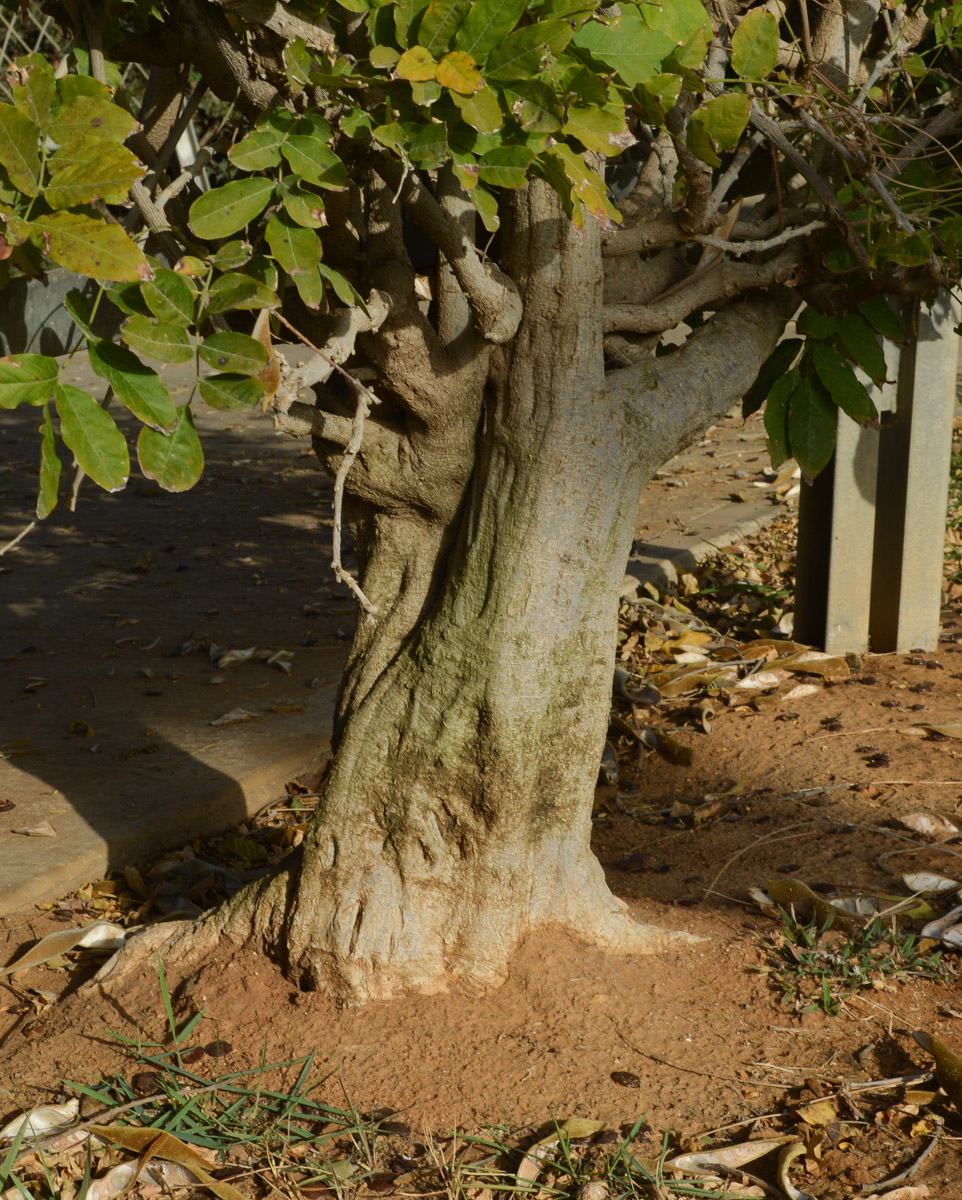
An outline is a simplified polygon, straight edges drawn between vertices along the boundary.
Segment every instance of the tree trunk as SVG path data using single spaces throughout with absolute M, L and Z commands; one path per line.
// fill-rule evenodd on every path
M 593 793 L 609 717 L 617 602 L 643 484 L 685 431 L 695 432 L 747 388 L 785 319 L 750 307 L 700 330 L 707 360 L 682 353 L 618 372 L 606 388 L 601 337 L 602 265 L 597 224 L 574 228 L 547 187 L 535 181 L 512 198 L 504 242 L 510 249 L 506 266 L 523 296 L 524 317 L 514 341 L 492 352 L 486 381 L 451 410 L 473 414 L 467 434 L 454 423 L 434 436 L 468 462 L 458 493 L 435 505 L 374 505 L 360 456 L 351 510 L 364 591 L 380 610 L 373 623 L 361 622 L 342 690 L 331 776 L 296 865 L 241 894 L 182 937 L 174 953 L 203 951 L 220 937 L 261 943 L 304 988 L 322 988 L 352 1001 L 387 997 L 405 989 L 442 990 L 456 977 L 484 983 L 499 981 L 519 940 L 534 927 L 554 924 L 614 951 L 653 951 L 686 936 L 636 924 L 609 890 L 589 844 Z M 719 354 L 735 336 L 741 352 Z
M 533 183 L 515 204 L 507 238 L 514 251 L 510 272 L 521 288 L 526 313 L 517 337 L 494 361 L 481 423 L 476 467 L 443 564 L 420 552 L 431 533 L 411 519 L 368 559 L 362 585 L 375 604 L 417 614 L 410 630 L 395 629 L 395 654 L 377 653 L 387 665 L 372 679 L 362 656 L 352 663 L 332 775 L 309 835 L 285 938 L 287 966 L 302 982 L 362 999 L 387 996 L 405 987 L 441 989 L 454 973 L 486 982 L 500 977 L 519 938 L 532 926 L 555 922 L 613 947 L 663 946 L 668 936 L 632 927 L 589 848 L 591 804 L 608 718 L 616 627 L 615 600 L 631 540 L 641 480 L 622 417 L 606 399 L 599 318 L 601 284 L 597 226 L 578 232 L 559 215 L 546 190 Z M 386 594 L 385 579 L 416 595 L 415 603 Z

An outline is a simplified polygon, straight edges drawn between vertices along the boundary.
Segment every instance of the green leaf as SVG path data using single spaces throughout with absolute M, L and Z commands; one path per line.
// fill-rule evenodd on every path
M 796 326 L 798 331 L 816 339 L 823 340 L 833 336 L 837 327 L 837 318 L 826 315 L 809 305 L 803 311 L 797 319 Z
M 876 296 L 859 304 L 857 309 L 873 326 L 880 333 L 889 340 L 899 343 L 906 341 L 906 335 L 901 323 L 884 297 Z
M 311 53 L 302 37 L 296 37 L 284 47 L 283 54 L 286 75 L 293 89 L 297 92 L 303 91 L 304 86 L 309 82 L 313 65 L 313 58 Z
M 89 305 L 86 298 L 81 290 L 75 288 L 68 291 L 64 299 L 64 307 L 79 330 L 87 337 L 91 338 L 95 337 L 92 327 L 92 317 Z
M 110 492 L 122 490 L 126 485 L 130 470 L 129 454 L 125 438 L 107 411 L 88 393 L 70 385 L 58 385 L 56 395 L 56 405 L 61 423 L 61 437 L 71 451 L 82 470 L 101 487 Z
M 878 413 L 865 387 L 858 379 L 849 363 L 845 360 L 830 346 L 816 342 L 810 348 L 810 357 L 816 373 L 831 399 L 848 415 L 859 424 L 864 425 L 877 419 Z
M 158 268 L 153 279 L 144 283 L 141 289 L 143 297 L 150 310 L 159 320 L 181 326 L 188 326 L 193 322 L 196 297 L 196 290 L 186 277 L 168 268 Z
M 422 108 L 428 108 L 439 100 L 442 94 L 442 87 L 435 79 L 423 82 L 415 82 L 411 84 L 411 98 L 414 104 Z
M 320 269 L 321 263 L 317 268 L 306 274 L 302 274 L 292 277 L 293 281 L 301 299 L 307 307 L 313 311 L 318 309 L 324 297 L 324 284 Z
M 256 379 L 246 375 L 216 374 L 199 381 L 200 394 L 207 404 L 218 410 L 229 411 L 252 408 L 263 397 L 264 391 L 263 385 Z
M 54 70 L 41 54 L 34 53 L 16 58 L 9 72 L 14 106 L 36 124 L 42 136 L 48 132 L 55 90 Z
M 234 309 L 246 310 L 279 307 L 279 299 L 273 290 L 264 283 L 248 275 L 240 273 L 231 273 L 217 277 L 209 288 L 207 313 L 214 314 Z
M 778 25 L 773 15 L 763 9 L 752 9 L 745 15 L 732 36 L 732 67 L 741 77 L 756 81 L 764 80 L 776 67 L 779 44 Z
M 577 228 L 583 225 L 582 207 L 600 222 L 603 228 L 610 229 L 615 221 L 620 220 L 620 215 L 607 198 L 607 189 L 603 179 L 587 166 L 583 158 L 566 145 L 559 143 L 538 159 L 536 165 L 544 176 L 568 205 L 571 217 Z
M 573 41 L 576 46 L 590 52 L 593 56 L 618 73 L 622 81 L 630 87 L 636 86 L 658 73 L 665 58 L 675 50 L 676 43 L 664 33 L 651 29 L 641 17 L 626 14 L 611 24 L 587 23 L 574 35 Z
M 81 155 L 73 147 L 66 158 L 62 160 L 63 151 L 59 151 L 49 159 L 50 179 L 44 191 L 44 199 L 51 208 L 62 209 L 89 203 L 98 199 L 111 203 L 124 203 L 132 185 L 144 175 L 145 169 L 132 152 L 122 145 L 108 145 L 87 142 L 83 144 Z
M 343 163 L 333 151 L 319 138 L 312 135 L 292 135 L 282 148 L 282 152 L 294 173 L 307 181 L 331 190 L 343 190 L 347 184 L 347 174 Z
M 33 120 L 10 105 L 0 103 L 0 162 L 6 170 L 12 184 L 20 191 L 29 196 L 37 196 L 40 171 L 39 140 L 40 130 Z
M 141 286 L 134 284 L 127 284 L 122 286 L 116 284 L 105 287 L 105 292 L 112 303 L 123 312 L 127 314 L 138 314 L 150 317 L 151 312 L 143 297 Z
M 730 149 L 737 144 L 748 123 L 751 106 L 751 98 L 745 93 L 727 93 L 710 100 L 705 106 L 694 113 L 692 119 L 698 118 L 703 121 L 705 128 L 717 148 Z
M 272 128 L 253 130 L 228 150 L 228 155 L 235 167 L 243 171 L 259 171 L 278 165 L 281 160 L 280 148 L 286 139 L 287 134 Z
M 158 321 L 139 315 L 132 315 L 124 324 L 121 331 L 123 340 L 135 351 L 164 362 L 173 363 L 186 363 L 193 357 L 194 348 L 186 328 L 179 324 Z
M 801 339 L 787 339 L 778 344 L 763 364 L 752 386 L 743 398 L 742 407 L 743 417 L 747 417 L 759 409 L 765 401 L 776 381 L 789 372 L 796 357 L 805 344 Z
M 444 52 L 450 47 L 471 6 L 471 0 L 430 0 L 422 18 L 418 34 L 418 43 L 435 54 Z
M 347 278 L 337 271 L 321 262 L 318 266 L 318 270 L 322 277 L 331 285 L 339 299 L 347 306 L 359 306 L 366 314 L 367 310 L 362 298 Z
M 409 159 L 424 169 L 433 169 L 441 165 L 447 156 L 447 129 L 443 123 L 431 121 L 421 126 L 408 148 Z
M 203 341 L 199 348 L 199 356 L 206 363 L 223 372 L 257 376 L 268 363 L 268 353 L 263 344 L 247 334 L 230 331 L 213 333 Z
M 481 186 L 477 186 L 466 193 L 476 210 L 487 232 L 494 233 L 499 229 L 500 223 L 497 200 L 494 195 Z
M 320 228 L 325 224 L 324 201 L 316 194 L 294 184 L 285 190 L 282 196 L 282 203 L 285 211 L 292 221 L 306 228 Z M 242 264 L 238 262 L 229 265 L 236 266 Z M 217 263 L 215 258 L 215 265 L 222 265 Z
M 562 53 L 572 38 L 572 30 L 567 22 L 554 20 L 534 24 L 517 30 L 502 41 L 488 56 L 486 76 L 489 80 L 503 81 L 522 80 L 538 75 L 551 60 Z
M 457 37 L 457 47 L 470 55 L 477 62 L 483 62 L 486 56 L 506 38 L 516 26 L 525 9 L 525 0 L 474 0 Z
M 789 432 L 792 454 L 807 477 L 814 477 L 825 467 L 831 458 L 835 445 L 838 419 L 836 406 L 817 379 L 801 378 L 792 393 L 789 405 Z
M 884 352 L 877 335 L 866 319 L 857 312 L 849 312 L 837 322 L 838 335 L 848 355 L 859 364 L 869 377 L 879 386 L 885 381 L 887 372 Z
M 565 110 L 552 88 L 538 80 L 511 82 L 502 86 L 502 96 L 511 114 L 525 132 L 534 134 L 555 132 L 561 129 L 565 119 Z
M 376 70 L 390 70 L 397 64 L 401 56 L 399 51 L 392 46 L 381 44 L 375 44 L 372 48 L 369 55 L 369 62 Z
M 248 262 L 253 252 L 251 244 L 244 240 L 233 240 L 218 249 L 211 259 L 212 265 L 217 269 L 223 271 L 229 271 Z
M 36 510 L 37 519 L 42 520 L 46 518 L 57 504 L 62 465 L 56 451 L 56 441 L 53 423 L 49 410 L 45 405 L 42 429 L 41 452 L 39 472 L 39 483 Z
M 26 229 L 33 229 L 41 236 L 46 254 L 54 261 L 67 269 L 96 279 L 133 282 L 149 276 L 150 268 L 143 253 L 120 226 L 72 212 L 58 212 L 35 218 L 29 225 L 22 223 Z
M 0 358 L 0 408 L 11 409 L 21 404 L 37 406 L 44 404 L 53 397 L 56 381 L 59 375 L 59 366 L 55 359 L 40 354 L 23 354 Z
M 765 403 L 764 422 L 768 438 L 768 447 L 773 467 L 777 467 L 791 456 L 788 421 L 790 399 L 801 378 L 797 371 L 792 371 L 777 378 L 769 389 Z
M 189 213 L 189 224 L 195 235 L 203 239 L 216 239 L 226 237 L 243 229 L 263 211 L 273 192 L 273 181 L 263 177 L 253 177 L 245 179 L 235 180 L 202 194 L 191 206 Z
M 139 127 L 135 117 L 120 106 L 107 99 L 86 95 L 81 95 L 56 109 L 50 131 L 50 138 L 59 145 L 66 145 L 85 139 L 121 143 Z
M 721 160 L 715 150 L 712 139 L 706 127 L 704 109 L 698 109 L 691 115 L 686 132 L 686 147 L 698 158 L 712 167 L 721 167 Z
M 710 28 L 706 11 L 700 0 L 642 0 L 641 6 L 644 19 L 649 28 L 659 31 L 669 38 L 677 46 L 684 46 L 698 31 L 705 31 Z
M 142 429 L 138 438 L 137 451 L 139 464 L 144 475 L 154 480 L 165 490 L 175 492 L 186 491 L 196 483 L 203 471 L 204 459 L 202 448 L 193 421 L 189 406 L 180 409 L 173 432 L 165 435 L 147 427 Z
M 494 133 L 502 127 L 504 119 L 496 94 L 486 86 L 468 98 L 454 93 L 452 99 L 460 111 L 463 120 L 474 129 L 482 133 Z M 554 127 L 560 128 L 560 123 Z
M 679 75 L 669 74 L 656 74 L 637 86 L 635 93 L 646 119 L 657 125 L 663 125 L 668 112 L 675 106 L 683 82 Z
M 472 95 L 479 91 L 483 84 L 481 75 L 473 58 L 463 51 L 455 50 L 445 55 L 438 64 L 436 78 L 438 83 L 455 93 L 463 95 Z
M 413 82 L 431 80 L 436 76 L 437 64 L 430 51 L 422 46 L 415 46 L 404 52 L 399 59 L 395 68 L 395 75 L 399 78 Z
M 91 368 L 109 383 L 120 400 L 138 419 L 158 430 L 171 430 L 176 423 L 177 415 L 173 400 L 155 371 L 144 365 L 128 348 L 104 341 L 89 343 L 88 349 Z
M 112 94 L 110 87 L 87 75 L 69 74 L 56 79 L 56 93 L 60 105 L 68 105 L 82 96 L 90 96 L 110 102 Z
M 536 156 L 534 151 L 526 147 L 516 146 L 503 146 L 491 150 L 478 161 L 479 177 L 485 184 L 509 188 L 520 188 L 526 186 L 528 168 Z
M 272 254 L 280 266 L 292 276 L 308 273 L 313 270 L 321 259 L 321 244 L 317 234 L 310 229 L 297 224 L 285 213 L 277 213 L 271 217 L 267 225 L 265 235 Z
M 616 156 L 636 140 L 627 131 L 624 110 L 615 112 L 608 109 L 573 106 L 569 109 L 567 122 L 563 128 L 563 132 L 578 139 L 588 149 L 607 156 Z

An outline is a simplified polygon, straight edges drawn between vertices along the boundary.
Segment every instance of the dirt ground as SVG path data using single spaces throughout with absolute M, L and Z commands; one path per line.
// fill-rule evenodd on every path
M 179 1018 L 205 1013 L 196 1037 L 228 1044 L 231 1070 L 314 1050 L 332 1072 L 318 1095 L 367 1111 L 387 1108 L 420 1134 L 497 1125 L 520 1132 L 572 1117 L 595 1118 L 622 1135 L 644 1114 L 640 1150 L 657 1156 L 666 1130 L 681 1148 L 791 1132 L 809 1147 L 803 1170 L 792 1178 L 811 1195 L 842 1198 L 862 1194 L 918 1157 L 936 1126 L 941 1142 L 909 1182 L 941 1200 L 962 1199 L 962 1119 L 944 1095 L 924 1102 L 903 1087 L 860 1092 L 853 1085 L 929 1069 L 932 1059 L 912 1037 L 920 1029 L 962 1053 L 962 1012 L 957 953 L 947 952 L 927 979 L 903 965 L 876 966 L 851 990 L 840 981 L 846 933 L 827 935 L 835 954 L 826 992 L 812 974 L 785 968 L 785 924 L 760 910 L 747 889 L 800 879 L 821 895 L 909 896 L 903 873 L 925 870 L 962 878 L 958 842 L 931 840 L 900 823 L 911 813 L 962 816 L 962 609 L 956 587 L 948 587 L 938 652 L 877 656 L 835 664 L 822 675 L 790 668 L 768 696 L 744 705 L 733 686 L 701 687 L 714 711 L 692 711 L 698 697 L 616 704 L 609 781 L 598 787 L 593 843 L 613 889 L 640 920 L 698 934 L 701 945 L 649 958 L 613 958 L 558 932 L 545 930 L 522 945 L 500 990 L 477 996 L 457 987 L 449 993 L 341 1010 L 324 997 L 293 991 L 270 961 L 224 950 L 186 978 L 170 980 Z M 164 1040 L 166 1026 L 158 976 L 149 971 L 118 996 L 78 987 L 89 971 L 59 968 L 23 972 L 0 993 L 0 1111 L 53 1100 L 63 1093 L 62 1079 L 93 1081 L 125 1070 L 125 1052 L 108 1034 Z M 778 582 L 791 578 L 791 519 L 706 568 L 686 587 L 703 595 L 659 596 L 665 610 L 624 607 L 621 659 L 637 681 L 660 678 L 679 650 L 672 614 L 691 629 L 687 608 L 701 615 L 713 632 L 688 643 L 718 663 L 784 620 L 788 603 Z M 3 920 L 4 961 L 48 931 L 98 915 L 132 919 L 141 902 L 117 877 L 46 908 L 17 913 Z M 282 849 L 281 824 L 302 821 L 318 781 L 309 779 L 236 836 Z M 648 727 L 667 753 L 639 755 L 638 731 Z M 815 1119 L 803 1103 L 829 1096 L 829 1116 Z M 217 839 L 182 850 L 184 857 L 215 855 Z M 937 915 L 951 903 L 931 901 Z

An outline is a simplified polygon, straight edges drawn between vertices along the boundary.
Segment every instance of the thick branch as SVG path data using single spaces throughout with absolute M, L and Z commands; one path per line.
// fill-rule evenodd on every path
M 933 145 L 938 146 L 942 138 L 954 129 L 962 120 L 962 89 L 956 89 L 944 96 L 947 102 L 937 115 L 910 137 L 900 152 L 888 161 L 885 172 L 887 179 L 894 180 L 907 164 Z
M 629 227 L 602 233 L 602 252 L 605 257 L 614 257 L 638 253 L 662 246 L 687 241 L 690 235 L 683 231 L 676 217 L 668 212 L 654 218 Z
M 479 333 L 488 341 L 498 344 L 507 342 L 514 336 L 522 315 L 522 305 L 517 289 L 511 280 L 492 264 L 485 265 L 461 226 L 446 213 L 417 177 L 405 169 L 399 161 L 385 153 L 374 156 L 372 164 L 378 174 L 402 200 L 419 226 L 435 243 L 448 261 L 471 307 Z
M 869 39 L 880 8 L 880 0 L 829 0 L 821 6 L 821 14 L 812 39 L 812 64 L 830 82 L 843 91 L 856 82 L 862 56 Z
M 208 0 L 182 0 L 178 27 L 187 55 L 200 72 L 212 91 L 222 99 L 234 103 L 248 116 L 256 116 L 266 109 L 284 101 L 284 95 L 272 84 L 255 76 L 248 58 L 238 41 L 225 15 Z
M 675 326 L 693 311 L 715 307 L 753 288 L 766 288 L 778 284 L 795 284 L 803 255 L 798 246 L 788 249 L 769 262 L 761 264 L 746 264 L 723 260 L 702 274 L 695 274 L 688 283 L 683 283 L 671 297 L 657 299 L 648 305 L 606 305 L 603 311 L 603 328 L 605 332 L 626 331 L 645 333 L 664 331 Z
M 632 425 L 640 447 L 653 448 L 652 461 L 665 462 L 738 401 L 750 387 L 799 303 L 789 288 L 777 288 L 764 295 L 743 300 L 722 311 L 690 335 L 683 347 L 663 357 L 644 359 L 628 367 L 609 372 L 606 378 L 609 395 L 622 403 Z
M 359 307 L 343 309 L 339 314 L 332 333 L 322 349 L 313 345 L 292 326 L 288 326 L 304 344 L 314 351 L 314 357 L 297 368 L 292 368 L 285 360 L 281 366 L 281 379 L 273 399 L 273 407 L 275 414 L 275 427 L 293 433 L 279 418 L 291 409 L 299 394 L 315 384 L 325 383 L 339 365 L 347 361 L 353 352 L 358 333 L 376 332 L 386 320 L 391 308 L 391 298 L 384 292 L 371 292 L 366 303 L 367 313 Z
M 301 37 L 309 48 L 327 52 L 334 44 L 334 33 L 322 12 L 308 14 L 302 9 L 298 15 L 277 0 L 212 0 L 212 2 L 229 14 L 246 23 L 263 26 L 288 43 Z

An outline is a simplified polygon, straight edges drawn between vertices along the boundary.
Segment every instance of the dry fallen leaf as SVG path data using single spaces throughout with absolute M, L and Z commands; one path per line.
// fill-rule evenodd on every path
M 903 874 L 902 878 L 906 885 L 914 892 L 925 894 L 947 892 L 959 888 L 962 884 L 958 881 L 934 872 L 921 871 L 912 873 Z
M 212 726 L 222 726 L 256 719 L 258 714 L 254 713 L 242 708 L 232 710 L 208 722 Z
M 920 812 L 913 812 L 899 818 L 902 825 L 914 832 L 941 842 L 952 840 L 959 837 L 959 827 L 945 815 Z
M 57 837 L 57 832 L 49 821 L 44 821 L 34 825 L 15 828 L 10 831 L 13 833 L 33 837 Z
M 82 927 L 60 930 L 42 938 L 13 963 L 0 969 L 0 977 L 43 964 L 71 951 L 82 948 L 113 953 L 124 944 L 130 931 L 108 921 L 96 921 Z
M 23 1127 L 25 1137 L 37 1137 L 62 1128 L 70 1124 L 77 1116 L 79 1109 L 79 1099 L 75 1098 L 61 1105 L 45 1105 L 34 1108 L 22 1116 L 15 1118 L 0 1130 L 0 1142 L 13 1141 Z
M 794 1141 L 793 1136 L 743 1142 L 720 1148 L 678 1155 L 666 1162 L 666 1166 L 677 1170 L 703 1173 L 713 1173 L 719 1167 L 736 1170 Z
M 944 1042 L 925 1031 L 916 1031 L 913 1035 L 917 1043 L 935 1059 L 936 1075 L 939 1083 L 957 1110 L 962 1113 L 962 1060 Z
M 518 1168 L 516 1176 L 522 1185 L 533 1183 L 539 1175 L 546 1160 L 550 1158 L 563 1137 L 569 1140 L 589 1137 L 604 1128 L 604 1122 L 600 1121 L 576 1118 L 572 1118 L 562 1123 L 557 1132 L 539 1141 L 527 1151 Z
M 246 1200 L 243 1194 L 226 1182 L 212 1178 L 208 1172 L 214 1164 L 200 1154 L 197 1150 L 170 1134 L 156 1129 L 122 1126 L 110 1126 L 90 1125 L 89 1129 L 92 1134 L 104 1141 L 141 1155 L 144 1167 L 151 1158 L 160 1158 L 187 1168 L 193 1173 L 202 1184 L 222 1200 Z

